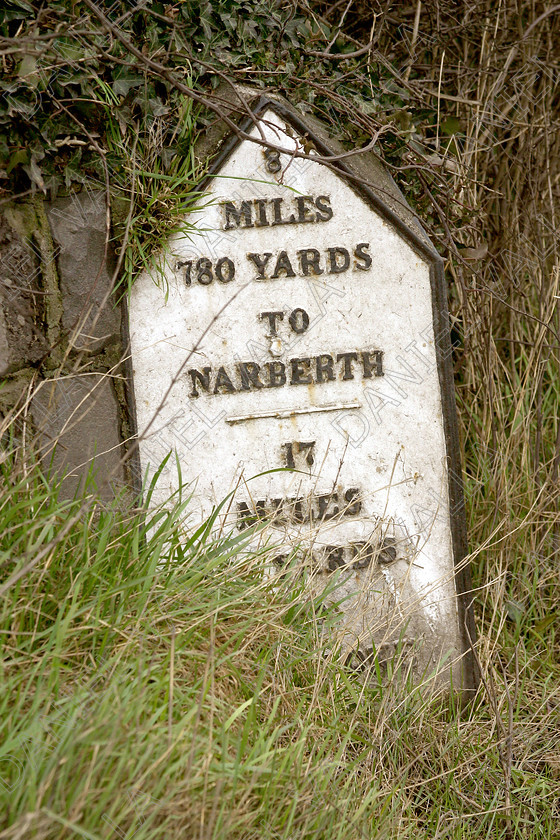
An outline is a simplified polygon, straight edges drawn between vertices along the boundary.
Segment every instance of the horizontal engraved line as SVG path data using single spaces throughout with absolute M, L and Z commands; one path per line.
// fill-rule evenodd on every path
M 295 415 L 311 414 L 313 413 L 328 412 L 362 408 L 360 403 L 355 402 L 335 405 L 314 406 L 298 409 L 279 411 L 273 411 L 243 415 L 226 418 L 226 423 L 233 424 L 252 420 L 263 419 L 285 419 Z

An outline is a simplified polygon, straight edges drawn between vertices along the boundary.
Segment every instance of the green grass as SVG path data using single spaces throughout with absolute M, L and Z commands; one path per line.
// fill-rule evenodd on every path
M 253 554 L 238 536 L 211 537 L 209 527 L 190 533 L 181 526 L 189 501 L 177 498 L 171 508 L 146 514 L 122 504 L 103 508 L 92 497 L 60 502 L 36 469 L 22 472 L 9 457 L 2 465 L 4 490 L 0 507 L 2 580 L 1 781 L 0 838 L 266 838 L 464 838 L 559 837 L 560 761 L 558 757 L 558 666 L 538 652 L 555 630 L 524 611 L 505 616 L 494 642 L 494 676 L 485 666 L 487 689 L 469 709 L 461 712 L 454 696 L 430 705 L 411 686 L 406 692 L 398 675 L 365 683 L 341 662 L 331 643 L 337 614 L 304 597 L 296 578 L 272 578 L 265 572 L 267 553 Z M 41 554 L 44 559 L 17 580 L 15 572 Z M 524 583 L 536 598 L 539 575 L 526 575 Z

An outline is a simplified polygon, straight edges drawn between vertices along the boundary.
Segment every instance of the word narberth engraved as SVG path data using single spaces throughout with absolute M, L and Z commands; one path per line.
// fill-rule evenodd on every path
M 333 355 L 326 353 L 311 357 L 298 357 L 289 359 L 286 363 L 276 360 L 260 365 L 254 362 L 240 362 L 235 365 L 237 377 L 222 364 L 216 369 L 211 366 L 204 366 L 201 370 L 192 368 L 187 372 L 193 384 L 189 396 L 194 399 L 200 396 L 199 387 L 208 394 L 233 393 L 240 391 L 259 390 L 263 388 L 277 388 L 287 385 L 302 385 L 323 384 L 338 379 L 344 381 L 354 380 L 355 364 L 362 379 L 383 376 L 383 352 L 379 350 L 370 351 L 346 352 Z

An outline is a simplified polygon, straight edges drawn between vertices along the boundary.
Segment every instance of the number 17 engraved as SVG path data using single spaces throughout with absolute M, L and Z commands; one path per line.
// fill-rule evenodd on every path
M 287 467 L 291 469 L 305 469 L 305 464 L 309 467 L 313 466 L 314 460 L 315 441 L 306 442 L 294 441 L 282 445 L 284 460 Z

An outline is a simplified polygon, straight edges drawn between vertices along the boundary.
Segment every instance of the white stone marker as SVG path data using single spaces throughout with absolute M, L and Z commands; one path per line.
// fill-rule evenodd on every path
M 258 537 L 276 542 L 276 569 L 287 563 L 294 546 L 316 589 L 338 580 L 332 597 L 343 601 L 346 648 L 366 662 L 375 653 L 382 664 L 397 652 L 410 659 L 416 679 L 427 679 L 439 670 L 448 683 L 451 666 L 454 684 L 470 690 L 475 678 L 468 641 L 473 632 L 464 592 L 468 586 L 467 572 L 459 566 L 465 553 L 464 522 L 458 462 L 447 315 L 441 261 L 390 178 L 371 159 L 347 158 L 336 169 L 229 135 L 222 138 L 221 153 L 204 188 L 203 208 L 187 217 L 198 232 L 172 237 L 162 263 L 166 285 L 145 274 L 136 279 L 129 304 L 133 378 L 142 469 L 153 471 L 171 449 L 180 460 L 182 479 L 193 493 L 189 522 L 194 527 L 232 492 L 219 522 L 239 531 L 260 520 L 270 524 Z M 295 110 L 273 98 L 262 98 L 253 106 L 260 122 L 241 125 L 246 132 L 293 152 L 312 146 L 314 155 L 333 155 L 333 148 L 315 122 L 305 124 Z M 163 503 L 178 487 L 175 455 L 164 468 L 153 499 Z

